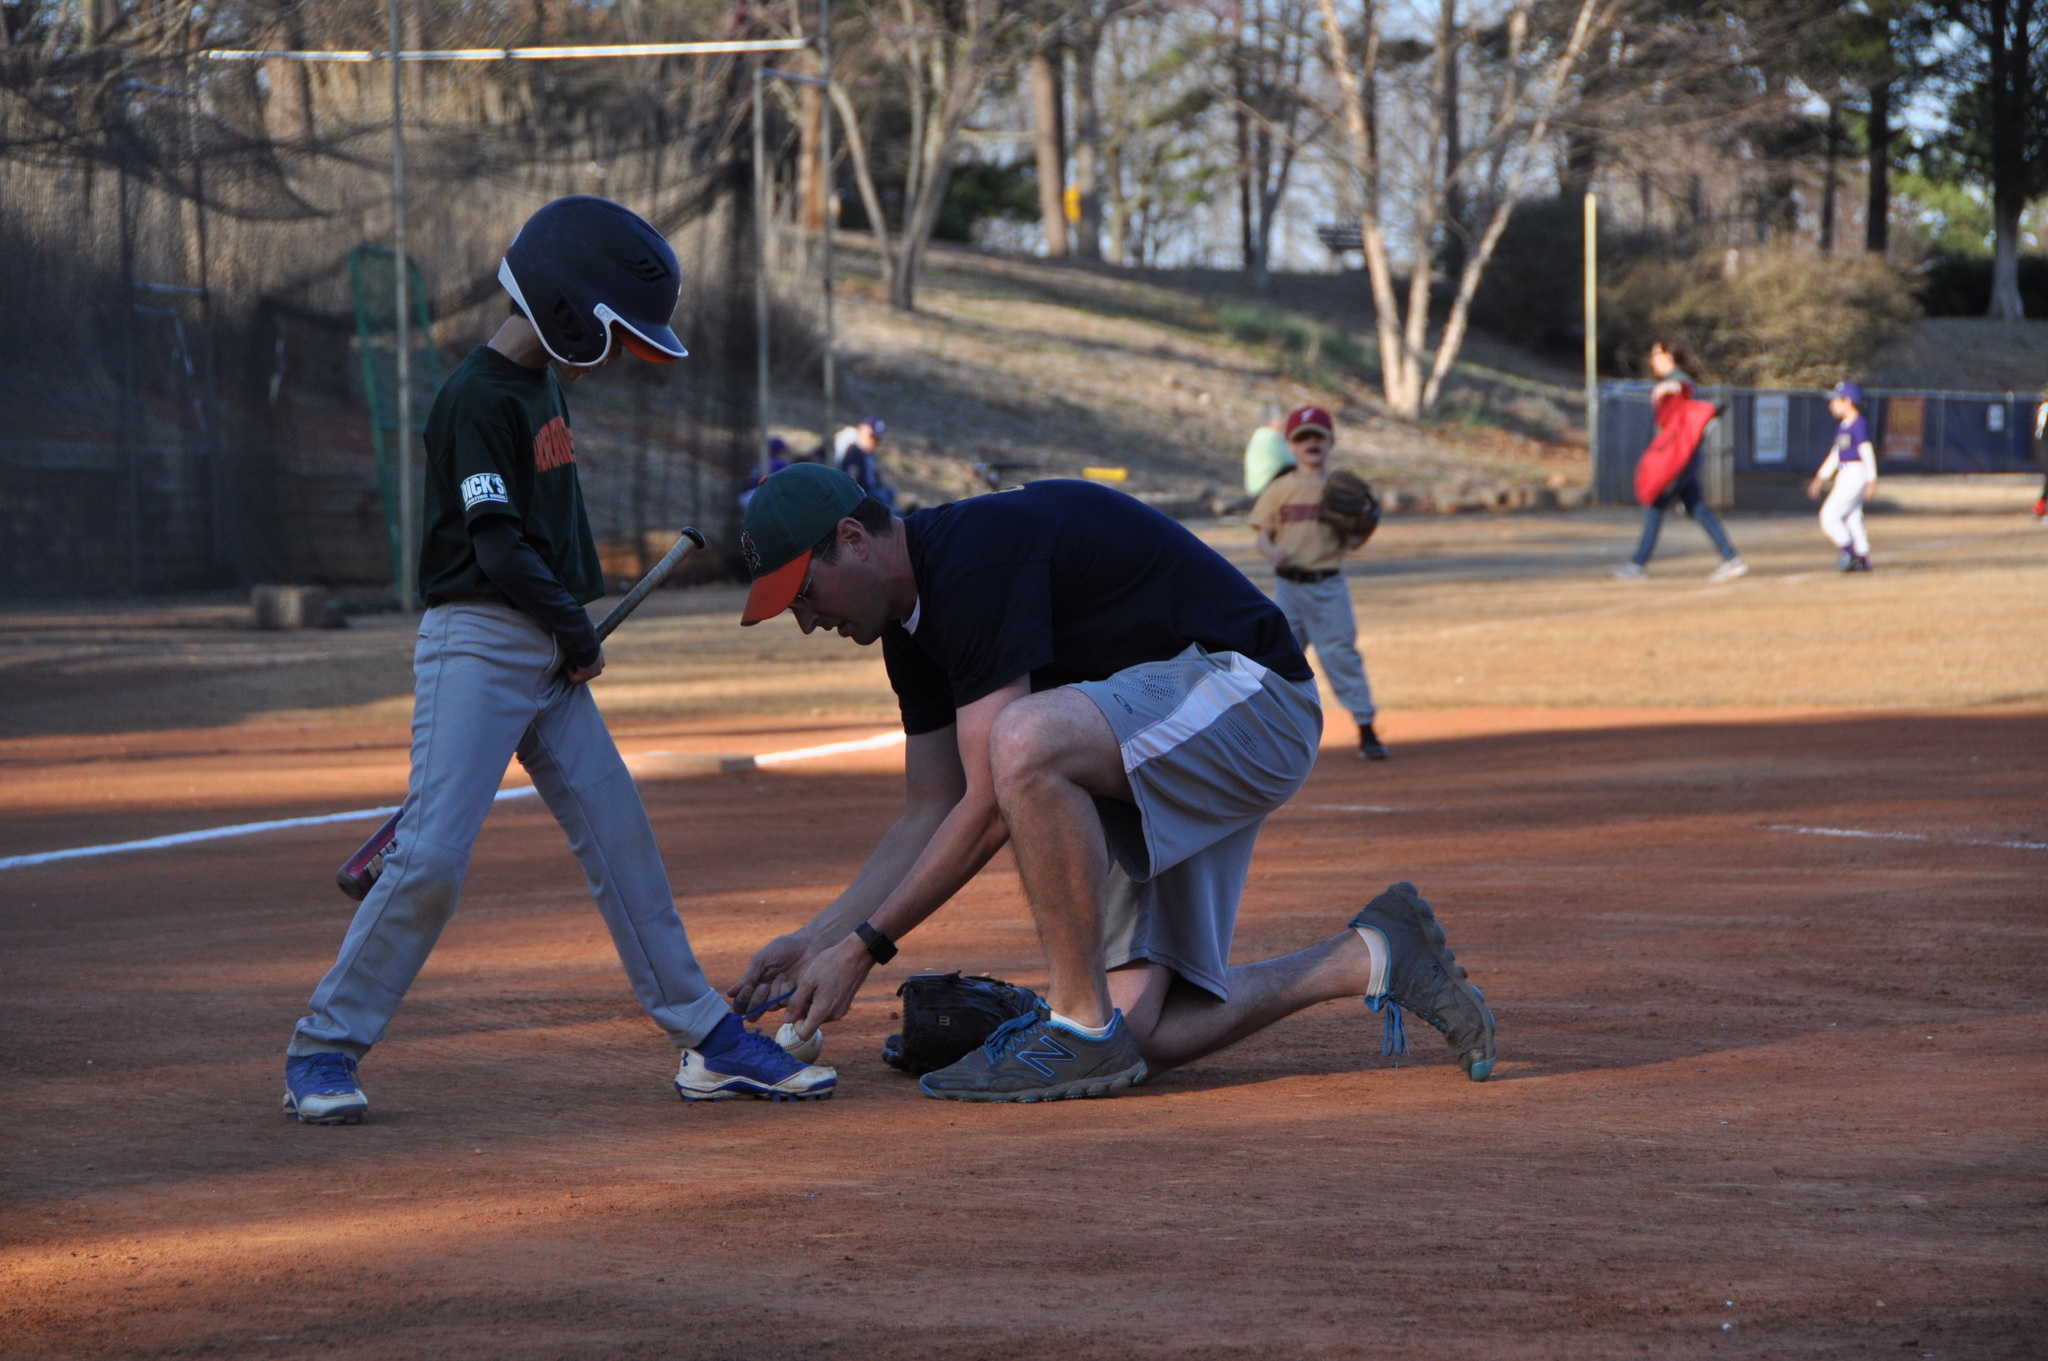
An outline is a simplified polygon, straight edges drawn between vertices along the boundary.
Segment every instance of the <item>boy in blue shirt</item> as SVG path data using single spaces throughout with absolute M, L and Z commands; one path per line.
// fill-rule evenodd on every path
M 1864 523 L 1863 506 L 1873 496 L 1877 479 L 1876 458 L 1867 422 L 1860 412 L 1866 398 L 1860 386 L 1851 380 L 1837 384 L 1830 401 L 1830 410 L 1840 423 L 1828 456 L 1806 489 L 1810 499 L 1819 499 L 1824 486 L 1832 476 L 1834 482 L 1819 513 L 1820 528 L 1839 549 L 1838 570 L 1845 572 L 1872 571 L 1869 559 L 1870 545 Z

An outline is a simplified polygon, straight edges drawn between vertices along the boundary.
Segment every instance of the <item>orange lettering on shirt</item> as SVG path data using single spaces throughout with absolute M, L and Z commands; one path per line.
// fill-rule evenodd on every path
M 536 471 L 545 472 L 576 461 L 571 432 L 564 419 L 558 415 L 545 424 L 535 436 L 534 449 Z

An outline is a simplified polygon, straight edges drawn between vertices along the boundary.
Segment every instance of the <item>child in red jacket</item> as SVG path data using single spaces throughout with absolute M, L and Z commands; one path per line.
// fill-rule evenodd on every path
M 1711 582 L 1719 583 L 1733 580 L 1749 571 L 1714 512 L 1706 503 L 1698 477 L 1698 431 L 1692 431 L 1694 447 L 1682 471 L 1659 492 L 1647 494 L 1643 531 L 1631 560 L 1614 571 L 1615 578 L 1631 581 L 1648 580 L 1647 565 L 1655 549 L 1666 509 L 1679 502 L 1713 542 L 1723 560 L 1708 577 Z M 1682 419 L 1695 387 L 1687 369 L 1696 365 L 1687 345 L 1676 337 L 1664 337 L 1654 342 L 1649 352 L 1649 364 L 1658 381 L 1652 391 L 1652 402 L 1660 429 Z

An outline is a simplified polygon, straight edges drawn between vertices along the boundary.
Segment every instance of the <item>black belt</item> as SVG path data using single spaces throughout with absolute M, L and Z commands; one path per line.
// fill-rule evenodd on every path
M 1284 580 L 1301 584 L 1312 584 L 1324 581 L 1339 575 L 1342 569 L 1332 569 L 1320 571 L 1305 571 L 1287 568 L 1275 568 L 1276 576 Z

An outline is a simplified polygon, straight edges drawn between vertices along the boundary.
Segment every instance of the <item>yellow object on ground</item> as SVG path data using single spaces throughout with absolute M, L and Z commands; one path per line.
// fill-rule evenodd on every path
M 1121 467 L 1083 467 L 1082 476 L 1089 480 L 1120 483 L 1129 481 L 1128 469 Z

